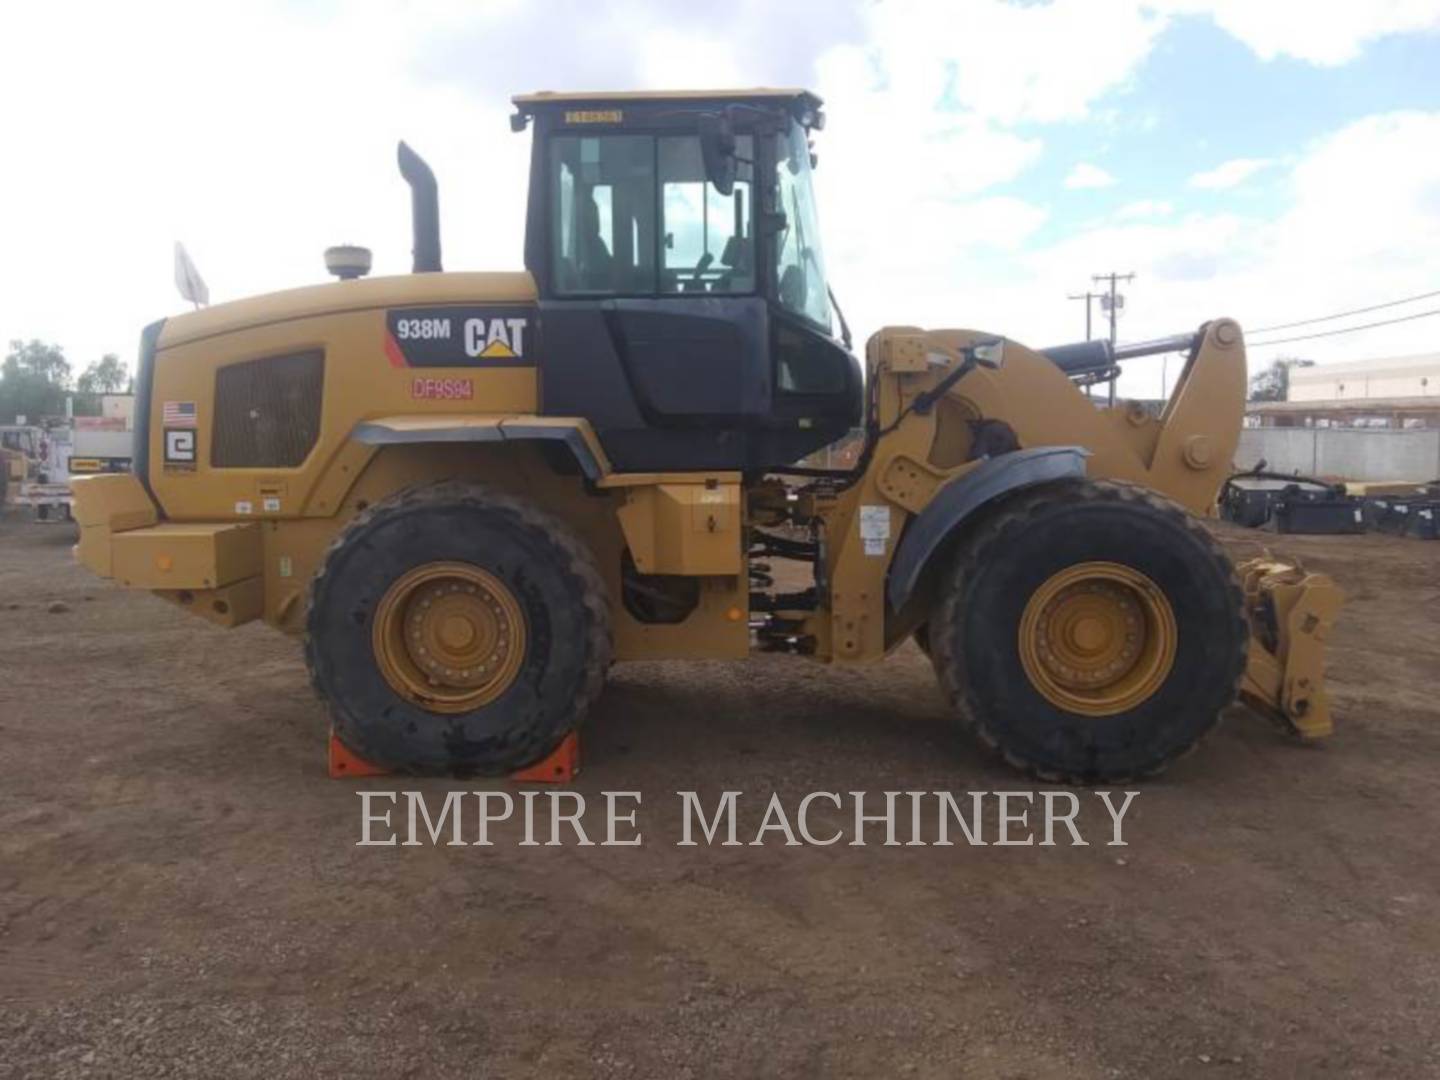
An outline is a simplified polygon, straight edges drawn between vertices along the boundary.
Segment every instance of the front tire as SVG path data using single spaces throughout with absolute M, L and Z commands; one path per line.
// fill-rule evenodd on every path
M 397 494 L 365 510 L 335 540 L 312 584 L 305 653 L 315 689 L 328 702 L 337 738 L 360 757 L 387 768 L 406 771 L 502 774 L 540 760 L 582 723 L 601 690 L 611 655 L 610 610 L 602 579 L 587 547 L 563 522 L 523 500 L 474 485 L 447 483 Z
M 992 513 L 958 554 L 929 627 L 933 661 L 944 691 L 964 724 L 1013 764 L 1043 779 L 1075 783 L 1118 782 L 1156 773 L 1196 745 L 1234 699 L 1245 665 L 1248 634 L 1240 589 L 1228 557 L 1201 524 L 1178 505 L 1145 489 L 1114 482 L 1067 481 L 1027 491 Z

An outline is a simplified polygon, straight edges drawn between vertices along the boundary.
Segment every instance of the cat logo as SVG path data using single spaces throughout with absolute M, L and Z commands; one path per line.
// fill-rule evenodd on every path
M 535 364 L 526 351 L 530 348 L 535 310 L 532 305 L 445 305 L 392 310 L 388 312 L 384 348 L 391 365 L 398 368 L 460 368 L 529 367 Z
M 471 357 L 483 359 L 516 359 L 524 356 L 524 335 L 527 320 L 523 318 L 506 317 L 484 318 L 477 317 L 466 319 L 463 328 L 465 353 Z

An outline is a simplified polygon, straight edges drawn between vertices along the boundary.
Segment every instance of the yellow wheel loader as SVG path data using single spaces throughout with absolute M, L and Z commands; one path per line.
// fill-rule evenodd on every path
M 1048 779 L 1110 782 L 1153 773 L 1194 745 L 1239 693 L 1305 736 L 1330 729 L 1322 680 L 1323 642 L 1341 598 L 1328 580 L 1273 561 L 1236 569 L 1202 524 L 1229 469 L 1241 422 L 1247 369 L 1240 327 L 1218 318 L 1191 334 L 1118 353 L 1095 344 L 1039 352 L 986 332 L 887 327 L 866 343 L 863 373 L 827 287 L 812 185 L 811 137 L 822 127 L 821 101 L 803 90 L 518 96 L 512 128 L 534 131 L 523 273 L 442 273 L 435 177 L 404 143 L 398 153 L 415 217 L 413 274 L 367 279 L 368 252 L 333 248 L 328 261 L 341 281 L 211 307 L 150 325 L 141 341 L 135 472 L 76 482 L 80 561 L 122 585 L 149 590 L 223 627 L 260 619 L 303 638 L 309 671 L 343 745 L 389 769 L 504 773 L 542 758 L 587 719 L 613 660 L 743 657 L 769 649 L 845 666 L 878 660 L 914 637 L 928 653 L 957 719 L 1016 765 Z M 1130 355 L 1179 349 L 1189 358 L 1164 413 L 1095 404 L 1079 388 Z M 859 427 L 865 440 L 855 468 L 829 472 L 796 464 Z

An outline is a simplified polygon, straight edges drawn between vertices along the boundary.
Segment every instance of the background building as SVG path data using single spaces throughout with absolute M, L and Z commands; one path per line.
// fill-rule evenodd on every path
M 1415 355 L 1291 368 L 1288 374 L 1287 401 L 1252 402 L 1248 409 L 1251 425 L 1269 427 L 1440 428 L 1440 351 Z

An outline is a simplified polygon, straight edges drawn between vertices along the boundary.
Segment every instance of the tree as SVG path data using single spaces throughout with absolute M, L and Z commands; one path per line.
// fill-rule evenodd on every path
M 22 414 L 33 422 L 43 415 L 63 414 L 65 396 L 70 384 L 71 368 L 60 347 L 32 339 L 28 342 L 13 340 L 0 372 L 0 421 L 7 422 Z
M 1270 366 L 1250 377 L 1248 399 L 1253 402 L 1285 401 L 1288 385 L 1288 368 L 1280 361 L 1275 361 Z
M 107 353 L 99 360 L 88 366 L 77 381 L 77 390 L 83 394 L 112 394 L 129 392 L 130 382 L 128 370 L 115 353 Z
M 1274 361 L 1265 369 L 1250 377 L 1248 400 L 1253 402 L 1282 401 L 1288 400 L 1290 370 L 1295 367 L 1313 367 L 1313 361 L 1294 358 L 1281 358 Z

